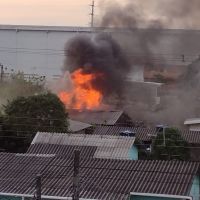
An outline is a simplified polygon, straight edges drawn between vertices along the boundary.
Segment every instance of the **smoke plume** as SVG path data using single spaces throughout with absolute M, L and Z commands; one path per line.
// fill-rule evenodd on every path
M 199 10 L 200 8 L 200 0 L 167 0 L 169 1 L 163 0 L 147 0 L 149 1 L 133 0 L 135 1 L 129 0 L 123 1 L 123 3 L 114 2 L 109 0 L 105 0 L 100 2 L 100 7 L 102 7 L 101 11 L 101 17 L 98 22 L 98 25 L 101 25 L 102 27 L 135 28 L 158 28 L 162 27 L 169 28 L 181 29 L 185 28 L 196 29 L 200 28 L 200 21 L 198 20 L 200 16 Z
M 112 94 L 122 95 L 126 77 L 130 70 L 130 64 L 125 54 L 122 50 L 120 46 L 112 37 L 107 34 L 99 34 L 91 38 L 91 37 L 87 36 L 79 36 L 72 39 L 67 43 L 65 51 L 66 55 L 65 70 L 67 70 L 71 73 L 78 69 L 82 69 L 84 73 L 89 74 L 99 74 L 93 81 L 93 87 L 102 93 L 104 97 L 109 96 Z
M 102 10 L 101 17 L 96 25 L 106 28 L 122 28 L 125 34 L 113 34 L 123 46 L 124 49 L 132 55 L 130 60 L 133 68 L 134 66 L 149 67 L 154 68 L 155 72 L 157 67 L 164 67 L 163 70 L 167 69 L 167 66 L 172 64 L 168 62 L 169 58 L 168 58 L 158 50 L 158 46 L 163 42 L 164 29 L 200 29 L 200 23 L 199 19 L 200 15 L 200 0 L 167 0 L 152 0 L 146 1 L 136 0 L 134 1 L 128 0 L 121 3 L 114 2 L 103 0 L 105 1 L 101 1 Z M 145 120 L 145 121 L 153 123 L 167 123 L 175 125 L 183 124 L 183 122 L 186 118 L 197 117 L 200 115 L 199 100 L 199 96 L 198 92 L 200 87 L 200 78 L 199 59 L 195 63 L 191 64 L 183 74 L 184 74 L 181 80 L 177 80 L 171 89 L 162 87 L 161 102 L 160 108 L 157 110 L 152 110 L 150 105 L 145 104 L 142 98 L 129 105 L 124 103 L 124 108 L 128 111 L 130 115 L 137 119 Z M 179 34 L 169 50 L 172 55 L 177 53 L 176 51 L 178 48 L 183 50 L 180 54 L 184 54 L 184 49 L 194 47 L 191 42 L 192 40 L 188 39 L 188 35 Z M 137 96 L 143 96 L 144 91 L 137 90 Z M 154 55 L 160 53 L 159 63 Z M 135 52 L 140 52 L 141 56 L 137 56 Z M 151 101 L 150 97 L 146 95 L 147 100 Z
M 97 20 L 95 25 L 106 32 L 107 28 L 115 28 L 107 34 L 96 34 L 96 36 L 78 36 L 70 40 L 65 47 L 66 58 L 64 71 L 69 70 L 71 73 L 80 68 L 86 73 L 104 74 L 97 77 L 93 83 L 94 87 L 102 93 L 106 97 L 112 94 L 117 94 L 120 99 L 126 91 L 126 97 L 130 92 L 132 96 L 136 96 L 140 98 L 134 101 L 129 99 L 131 104 L 124 103 L 123 108 L 127 110 L 130 115 L 137 119 L 155 123 L 183 124 L 185 118 L 198 116 L 200 113 L 197 108 L 199 104 L 198 99 L 198 91 L 200 87 L 199 81 L 199 62 L 196 63 L 189 67 L 184 76 L 173 85 L 173 89 L 169 89 L 162 91 L 160 108 L 157 110 L 152 109 L 151 105 L 147 105 L 143 100 L 150 102 L 155 96 L 151 97 L 142 90 L 137 89 L 135 93 L 124 88 L 130 89 L 131 85 L 127 85 L 126 79 L 132 69 L 142 69 L 147 67 L 156 70 L 158 66 L 166 70 L 166 67 L 172 63 L 168 63 L 169 57 L 164 54 L 159 50 L 158 46 L 162 46 L 162 41 L 164 46 L 166 42 L 171 42 L 170 48 L 168 53 L 175 54 L 177 49 L 189 48 L 190 44 L 185 43 L 188 35 L 182 37 L 181 34 L 173 41 L 163 41 L 163 37 L 165 37 L 165 33 L 164 29 L 173 28 L 178 29 L 182 28 L 191 29 L 196 29 L 200 28 L 200 0 L 154 0 L 145 1 L 137 0 L 127 0 L 120 3 L 107 0 L 102 0 L 100 4 L 101 10 L 101 17 Z M 157 56 L 159 53 L 159 63 Z

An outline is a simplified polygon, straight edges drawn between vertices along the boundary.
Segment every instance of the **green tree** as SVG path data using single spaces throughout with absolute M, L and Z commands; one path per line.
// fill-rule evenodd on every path
M 159 132 L 152 145 L 153 149 L 152 150 L 152 157 L 153 159 L 170 160 L 176 159 L 181 160 L 188 160 L 190 156 L 190 154 L 187 142 L 182 138 L 180 133 L 178 129 L 172 128 L 167 128 L 166 127 L 165 132 Z
M 24 135 L 33 137 L 37 131 L 60 132 L 66 132 L 68 128 L 68 123 L 67 118 L 68 116 L 64 105 L 57 96 L 51 93 L 42 94 L 25 97 L 20 97 L 8 103 L 4 108 L 4 127 L 12 133 L 19 136 Z

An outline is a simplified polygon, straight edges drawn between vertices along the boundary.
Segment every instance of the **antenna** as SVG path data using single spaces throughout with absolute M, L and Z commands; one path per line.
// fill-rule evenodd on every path
M 92 4 L 90 5 L 91 7 L 91 14 L 90 12 L 91 18 L 91 27 L 94 27 L 94 10 L 95 2 L 96 1 L 92 0 Z

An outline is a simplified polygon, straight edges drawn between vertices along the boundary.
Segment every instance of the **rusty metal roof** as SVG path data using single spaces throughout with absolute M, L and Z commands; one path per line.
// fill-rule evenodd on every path
M 136 161 L 102 159 L 90 159 L 82 158 L 80 164 L 80 198 L 96 199 L 100 199 L 104 200 L 113 199 L 119 200 L 126 199 L 131 192 L 153 193 L 160 194 L 187 195 L 190 191 L 193 179 L 199 168 L 199 163 L 178 161 L 146 161 L 142 160 Z M 45 155 L 21 154 L 14 154 L 0 153 L 0 193 L 30 194 L 34 194 L 35 188 L 35 181 L 34 179 L 37 174 L 42 174 L 42 195 L 55 196 L 72 197 L 73 160 L 69 158 Z

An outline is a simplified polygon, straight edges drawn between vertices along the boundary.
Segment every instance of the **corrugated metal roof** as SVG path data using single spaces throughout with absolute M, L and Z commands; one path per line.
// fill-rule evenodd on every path
M 123 113 L 123 111 L 85 111 L 73 110 L 69 110 L 69 115 L 71 119 L 79 121 L 86 123 L 93 124 L 101 124 L 114 125 L 121 116 Z
M 189 125 L 196 124 L 200 124 L 200 118 L 193 118 L 185 120 L 184 125 Z
M 44 143 L 51 144 L 69 145 L 80 146 L 95 146 L 106 147 L 125 148 L 123 147 L 129 148 L 133 145 L 134 141 L 134 137 L 113 136 L 105 135 L 96 135 L 76 134 L 57 133 L 39 132 L 38 132 L 33 140 L 32 144 L 46 144 Z
M 70 32 L 94 32 L 94 29 L 92 29 L 89 27 L 82 27 L 66 26 L 44 26 L 28 25 L 0 25 L 0 30 L 7 30 L 30 31 L 47 31 Z
M 27 153 L 32 154 L 52 154 L 63 155 L 69 157 L 73 157 L 74 150 L 76 149 L 80 150 L 81 157 L 93 157 L 97 148 L 98 147 L 86 146 L 71 146 L 67 145 L 49 144 L 31 144 L 29 148 L 27 152 Z
M 120 134 L 120 132 L 127 131 L 135 132 L 137 138 L 142 141 L 149 141 L 151 140 L 151 136 L 156 134 L 156 129 L 144 128 L 127 127 L 115 126 L 96 126 L 94 132 L 94 134 L 99 135 L 108 135 L 119 136 Z
M 69 124 L 69 131 L 71 132 L 75 132 L 83 130 L 92 126 L 92 125 L 85 123 L 77 121 L 75 121 L 70 119 L 68 120 Z
M 136 138 L 142 141 L 151 141 L 152 136 L 156 136 L 157 134 L 156 128 L 141 128 L 127 127 L 109 126 L 96 126 L 94 132 L 94 134 L 99 135 L 112 135 L 119 136 L 120 132 L 128 130 L 128 131 L 135 132 L 136 134 Z M 188 143 L 195 144 L 200 144 L 200 131 L 181 130 L 180 131 L 180 132 L 182 136 Z
M 81 148 L 92 147 L 96 147 L 95 152 L 94 154 L 89 154 L 92 156 L 96 158 L 101 158 L 124 159 L 130 159 L 129 156 L 129 151 L 133 145 L 134 143 L 135 138 L 131 137 L 114 136 L 104 135 L 96 135 L 74 134 L 51 133 L 42 133 L 38 132 L 35 137 L 33 141 L 31 146 L 28 151 L 30 153 L 41 153 L 39 154 L 48 153 L 60 154 L 64 155 L 69 153 L 70 152 L 75 148 L 69 147 L 66 146 L 73 146 L 75 147 L 80 146 Z M 37 144 L 41 144 L 42 145 L 37 145 Z
M 199 168 L 199 163 L 192 162 L 172 161 L 133 161 L 121 160 L 99 159 L 89 159 L 83 158 L 80 163 L 80 197 L 83 198 L 108 200 L 109 199 L 114 199 L 119 200 L 126 199 L 131 192 L 154 193 L 161 194 L 188 195 L 193 179 Z M 70 197 L 72 194 L 73 160 L 65 157 L 46 157 L 38 155 L 20 155 L 0 153 L 0 192 L 8 193 L 29 194 L 33 194 L 35 190 L 34 179 L 37 173 L 42 175 L 42 195 Z
M 200 131 L 196 131 L 182 130 L 181 133 L 182 136 L 188 143 L 193 144 L 200 144 Z

